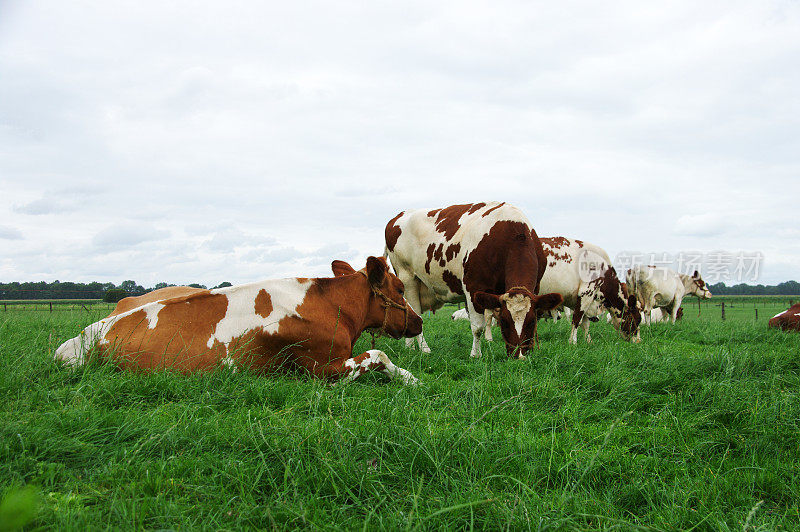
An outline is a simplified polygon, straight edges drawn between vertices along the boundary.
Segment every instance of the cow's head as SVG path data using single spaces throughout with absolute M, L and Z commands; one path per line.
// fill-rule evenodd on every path
M 691 284 L 689 287 L 689 293 L 691 293 L 702 299 L 710 299 L 712 295 L 706 284 L 700 275 L 698 271 L 695 271 L 691 277 Z
M 422 319 L 410 306 L 403 296 L 404 290 L 404 285 L 397 276 L 390 272 L 385 258 L 372 256 L 367 258 L 367 264 L 362 270 L 356 271 L 346 262 L 337 260 L 332 262 L 332 269 L 335 276 L 339 277 L 347 275 L 358 274 L 366 278 L 370 291 L 365 322 L 368 327 L 379 327 L 394 338 L 418 336 L 422 331 Z
M 558 307 L 563 301 L 562 295 L 555 293 L 536 296 L 527 289 L 522 287 L 515 287 L 500 295 L 479 291 L 472 295 L 473 304 L 479 313 L 489 309 L 493 312 L 499 323 L 509 356 L 523 358 L 525 353 L 532 347 L 535 336 L 538 315 Z

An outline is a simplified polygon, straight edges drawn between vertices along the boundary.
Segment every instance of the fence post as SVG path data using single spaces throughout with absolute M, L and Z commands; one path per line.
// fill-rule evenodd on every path
M 756 307 L 755 312 L 755 319 L 758 320 L 758 310 Z
M 53 305 L 51 301 L 49 304 L 49 309 L 52 314 L 53 309 Z
M 724 320 L 725 320 L 725 302 L 723 301 L 721 305 L 721 319 Z

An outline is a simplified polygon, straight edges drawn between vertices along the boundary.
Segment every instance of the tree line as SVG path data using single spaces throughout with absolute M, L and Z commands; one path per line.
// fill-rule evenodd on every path
M 150 288 L 146 288 L 131 280 L 124 281 L 118 285 L 109 282 L 105 283 L 96 282 L 86 283 L 63 282 L 57 280 L 49 283 L 44 281 L 36 282 L 22 282 L 0 283 L 0 300 L 66 299 L 100 299 L 108 301 L 117 301 L 124 297 L 141 295 L 153 290 L 176 285 L 163 282 L 158 283 Z M 731 286 L 727 286 L 722 282 L 708 286 L 714 295 L 800 295 L 800 283 L 793 281 L 787 281 L 774 285 L 749 285 L 744 283 Z M 210 288 L 219 288 L 231 286 L 231 283 L 226 281 Z M 187 286 L 206 289 L 205 284 L 193 283 Z
M 57 280 L 52 282 L 22 282 L 0 283 L 0 300 L 67 299 L 100 299 L 114 302 L 124 297 L 142 295 L 153 290 L 177 285 L 161 282 L 150 288 L 146 288 L 131 280 L 124 281 L 118 285 L 108 282 L 104 283 L 96 282 L 86 283 L 64 282 Z M 224 282 L 210 288 L 219 288 L 231 286 L 231 282 Z M 193 283 L 187 286 L 198 288 L 207 288 L 204 284 Z
M 727 286 L 722 282 L 708 286 L 709 290 L 715 295 L 800 295 L 800 283 L 793 281 L 787 281 L 774 285 L 765 285 L 761 284 L 755 285 L 750 285 L 742 283 L 731 286 Z

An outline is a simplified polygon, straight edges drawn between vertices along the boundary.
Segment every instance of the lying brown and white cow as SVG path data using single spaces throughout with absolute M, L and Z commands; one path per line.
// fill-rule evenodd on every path
M 386 252 L 399 277 L 406 286 L 406 298 L 416 311 L 435 310 L 447 302 L 466 301 L 473 336 L 471 357 L 481 357 L 480 337 L 485 325 L 485 315 L 496 314 L 508 354 L 522 358 L 533 342 L 536 332 L 537 312 L 547 311 L 561 304 L 561 297 L 556 294 L 539 295 L 539 284 L 546 264 L 539 239 L 527 219 L 520 210 L 510 204 L 493 202 L 450 206 L 442 209 L 404 211 L 390 220 L 385 229 Z M 416 339 L 423 352 L 431 352 L 421 333 Z
M 73 366 L 82 365 L 89 355 L 111 360 L 126 369 L 173 369 L 183 373 L 211 370 L 221 365 L 249 367 L 258 372 L 294 367 L 307 371 L 314 376 L 331 380 L 356 378 L 368 370 L 376 370 L 409 384 L 418 382 L 409 372 L 394 365 L 383 351 L 371 350 L 354 357 L 351 348 L 366 328 L 380 328 L 394 338 L 419 335 L 422 330 L 422 320 L 404 300 L 402 282 L 389 271 L 384 257 L 368 257 L 366 268 L 356 271 L 343 261 L 333 261 L 334 278 L 286 278 L 211 290 L 177 287 L 164 288 L 138 297 L 123 299 L 108 317 L 90 325 L 77 337 L 63 343 L 56 351 L 55 358 Z
M 675 323 L 683 298 L 687 295 L 693 295 L 702 299 L 710 299 L 712 295 L 700 275 L 696 270 L 692 276 L 678 273 L 668 268 L 651 266 L 635 266 L 628 270 L 626 280 L 629 288 L 642 304 L 646 323 L 650 323 L 652 310 L 657 307 L 664 307 L 670 310 L 669 316 L 665 317 L 665 321 L 671 320 Z
M 641 319 L 636 299 L 633 295 L 629 295 L 625 286 L 619 279 L 607 253 L 600 247 L 585 241 L 560 237 L 540 238 L 548 264 L 540 285 L 541 291 L 559 293 L 563 297 L 564 307 L 573 309 L 572 326 L 569 342 L 576 345 L 578 326 L 583 328 L 586 341 L 590 343 L 589 322 L 608 310 L 611 321 L 625 339 L 637 341 L 636 336 Z
M 769 320 L 769 327 L 778 328 L 785 331 L 800 331 L 800 303 L 798 303 L 793 305 L 788 309 L 776 315 Z

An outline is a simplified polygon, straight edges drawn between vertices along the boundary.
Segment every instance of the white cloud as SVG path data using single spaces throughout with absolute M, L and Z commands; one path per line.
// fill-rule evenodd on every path
M 0 239 L 11 240 L 20 240 L 24 238 L 22 233 L 19 229 L 10 226 L 0 225 Z
M 725 219 L 720 215 L 716 213 L 706 213 L 695 215 L 684 215 L 678 218 L 675 224 L 675 233 L 679 235 L 696 236 L 713 236 L 720 235 L 732 227 L 733 219 Z
M 778 235 L 796 225 L 791 215 L 800 189 L 800 99 L 800 70 L 800 5 L 775 0 L 698 3 L 685 0 L 657 6 L 627 1 L 606 4 L 572 1 L 550 4 L 514 2 L 368 4 L 352 2 L 194 4 L 187 2 L 153 5 L 111 1 L 85 8 L 59 3 L 3 2 L 0 11 L 0 215 L 25 236 L 0 264 L 3 279 L 132 278 L 140 282 L 239 282 L 274 276 L 328 274 L 330 259 L 351 257 L 355 264 L 382 250 L 383 226 L 399 210 L 493 199 L 516 203 L 527 213 L 540 235 L 580 236 L 609 250 L 753 249 L 766 253 L 764 279 L 774 283 L 788 274 L 770 254 L 788 248 Z M 789 246 L 789 260 L 800 261 L 800 250 Z
M 134 247 L 138 244 L 162 239 L 168 237 L 170 232 L 145 224 L 117 224 L 106 228 L 97 233 L 92 239 L 92 243 L 96 249 L 96 251 L 101 253 L 126 249 Z

